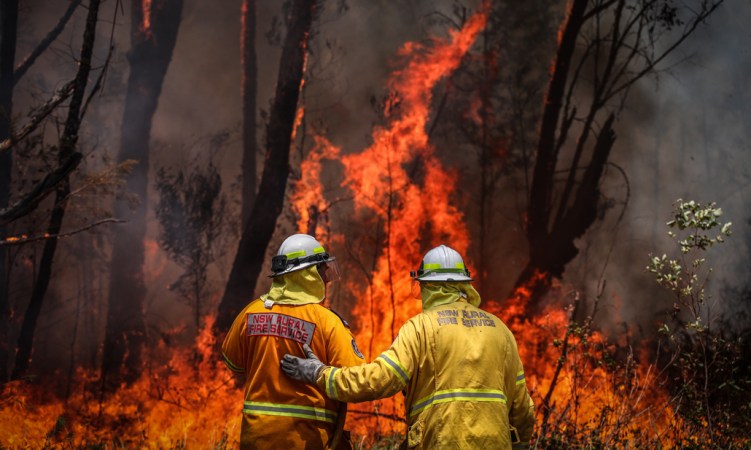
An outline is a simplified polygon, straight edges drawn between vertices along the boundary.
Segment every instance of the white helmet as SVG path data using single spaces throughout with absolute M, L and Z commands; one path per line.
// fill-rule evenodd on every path
M 427 252 L 424 257 L 418 270 L 410 274 L 413 278 L 419 281 L 472 281 L 469 271 L 465 267 L 464 262 L 460 254 L 451 248 L 444 245 L 440 245 Z
M 325 250 L 323 246 L 312 236 L 305 234 L 294 234 L 285 239 L 278 250 L 277 255 L 272 258 L 271 277 L 273 277 L 300 270 L 304 268 L 322 263 L 331 263 L 335 261 L 335 258 L 330 256 Z

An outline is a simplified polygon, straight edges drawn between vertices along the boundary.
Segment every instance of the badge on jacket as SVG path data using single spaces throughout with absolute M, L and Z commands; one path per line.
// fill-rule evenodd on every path
M 364 356 L 359 349 L 356 343 L 354 337 L 351 341 L 351 344 L 354 352 L 359 358 L 364 359 Z

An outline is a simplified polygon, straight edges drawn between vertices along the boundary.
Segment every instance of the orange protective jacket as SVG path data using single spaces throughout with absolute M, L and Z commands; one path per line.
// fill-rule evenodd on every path
M 341 443 L 332 441 L 337 426 L 342 427 L 347 405 L 328 398 L 315 387 L 287 378 L 280 369 L 280 360 L 287 353 L 305 357 L 301 347 L 306 342 L 326 365 L 351 366 L 364 362 L 351 333 L 342 319 L 332 311 L 318 303 L 289 301 L 285 304 L 265 304 L 262 298 L 253 301 L 237 316 L 222 346 L 223 360 L 231 370 L 245 375 L 243 417 L 241 428 L 241 449 L 262 449 L 333 448 Z

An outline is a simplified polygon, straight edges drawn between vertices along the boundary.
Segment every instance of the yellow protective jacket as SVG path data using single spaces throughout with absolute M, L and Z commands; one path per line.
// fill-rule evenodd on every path
M 332 441 L 338 426 L 342 428 L 347 405 L 328 398 L 313 386 L 303 384 L 287 377 L 280 371 L 280 360 L 287 353 L 304 357 L 302 345 L 307 343 L 325 364 L 349 366 L 364 362 L 351 333 L 343 320 L 330 310 L 320 304 L 323 298 L 323 283 L 315 268 L 311 267 L 276 278 L 270 292 L 248 304 L 235 320 L 222 345 L 222 353 L 225 363 L 232 371 L 245 375 L 243 413 L 241 429 L 241 449 L 262 449 L 332 448 L 341 443 Z
M 524 373 L 513 334 L 500 319 L 473 306 L 461 295 L 450 303 L 433 306 L 409 320 L 403 325 L 391 347 L 370 363 L 348 368 L 325 368 L 318 377 L 317 384 L 331 398 L 349 402 L 358 402 L 380 399 L 404 390 L 408 426 L 407 447 L 414 448 L 512 449 L 512 426 L 523 444 L 530 441 L 534 424 L 533 404 L 526 387 Z

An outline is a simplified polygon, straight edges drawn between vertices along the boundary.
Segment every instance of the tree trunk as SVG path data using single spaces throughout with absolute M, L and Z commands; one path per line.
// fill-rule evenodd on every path
M 114 209 L 115 217 L 126 218 L 130 221 L 118 227 L 114 235 L 108 303 L 108 309 L 102 365 L 102 383 L 106 391 L 117 387 L 122 382 L 133 382 L 140 373 L 141 349 L 145 339 L 145 328 L 143 311 L 146 289 L 143 276 L 144 242 L 146 231 L 146 221 L 149 160 L 149 142 L 152 122 L 165 76 L 174 50 L 183 4 L 182 0 L 141 1 L 134 0 L 132 4 L 131 49 L 128 55 L 130 66 L 121 135 L 121 145 L 117 161 L 135 160 L 139 162 L 125 182 L 127 192 L 135 194 L 141 201 L 132 213 L 126 201 L 116 201 Z
M 76 151 L 79 130 L 82 118 L 81 112 L 88 79 L 96 34 L 96 29 L 100 0 L 90 0 L 81 53 L 65 126 L 58 155 L 61 165 L 73 158 L 80 158 L 80 153 Z M 24 315 L 18 342 L 15 364 L 12 374 L 12 379 L 17 379 L 26 375 L 31 359 L 35 328 L 51 278 L 57 239 L 51 238 L 45 241 L 40 267 L 27 311 Z M 55 200 L 47 232 L 50 236 L 59 233 L 64 219 L 67 201 L 70 190 L 69 178 L 67 177 L 57 186 Z
M 563 32 L 560 40 L 555 62 L 546 95 L 531 189 L 528 210 L 527 237 L 532 248 L 539 248 L 540 244 L 547 240 L 548 230 L 552 207 L 551 203 L 554 186 L 554 173 L 557 161 L 556 139 L 561 108 L 563 104 L 567 78 L 579 31 L 583 23 L 585 9 L 589 0 L 574 0 L 571 6 Z
M 244 229 L 222 300 L 219 306 L 215 330 L 223 332 L 229 328 L 235 316 L 254 295 L 254 289 L 264 261 L 266 249 L 272 237 L 278 216 L 281 214 L 289 171 L 289 155 L 296 111 L 304 72 L 307 43 L 316 6 L 316 0 L 294 0 L 288 22 L 288 30 L 281 57 L 274 103 L 271 110 L 267 131 L 267 152 L 260 187 L 247 224 Z
M 12 98 L 18 12 L 18 0 L 3 0 L 0 5 L 0 142 L 9 138 L 12 115 Z M 8 367 L 10 351 L 8 335 L 10 326 L 9 274 L 10 272 L 7 247 L 0 246 L 0 384 L 8 380 Z M 0 152 L 0 211 L 8 207 L 11 182 L 12 160 L 11 152 Z M 0 239 L 7 237 L 8 230 L 5 225 L 0 224 Z
M 547 90 L 541 125 L 536 158 L 528 206 L 526 233 L 530 251 L 530 258 L 528 264 L 520 274 L 514 286 L 511 297 L 528 296 L 529 298 L 525 304 L 529 306 L 537 305 L 540 299 L 547 291 L 554 276 L 561 276 L 566 256 L 557 254 L 549 245 L 563 246 L 564 242 L 549 229 L 553 209 L 552 205 L 553 193 L 555 187 L 554 178 L 558 155 L 557 146 L 560 113 L 563 105 L 566 85 L 578 35 L 583 23 L 588 0 L 573 0 L 560 38 L 555 62 Z
M 572 204 L 566 211 L 561 221 L 550 231 L 534 240 L 530 239 L 530 260 L 516 281 L 513 297 L 524 293 L 530 298 L 525 307 L 527 312 L 538 311 L 543 296 L 548 292 L 553 278 L 560 278 L 566 265 L 579 253 L 573 241 L 584 234 L 597 218 L 600 180 L 615 139 L 615 135 L 612 128 L 615 117 L 612 113 L 606 121 L 599 134 L 593 152 L 593 156 L 584 173 Z
M 257 64 L 255 43 L 256 27 L 256 0 L 243 0 L 242 11 L 242 29 L 241 33 L 242 63 L 243 133 L 242 188 L 242 218 L 241 225 L 244 229 L 248 221 L 255 200 L 256 190 L 257 153 L 256 122 Z

